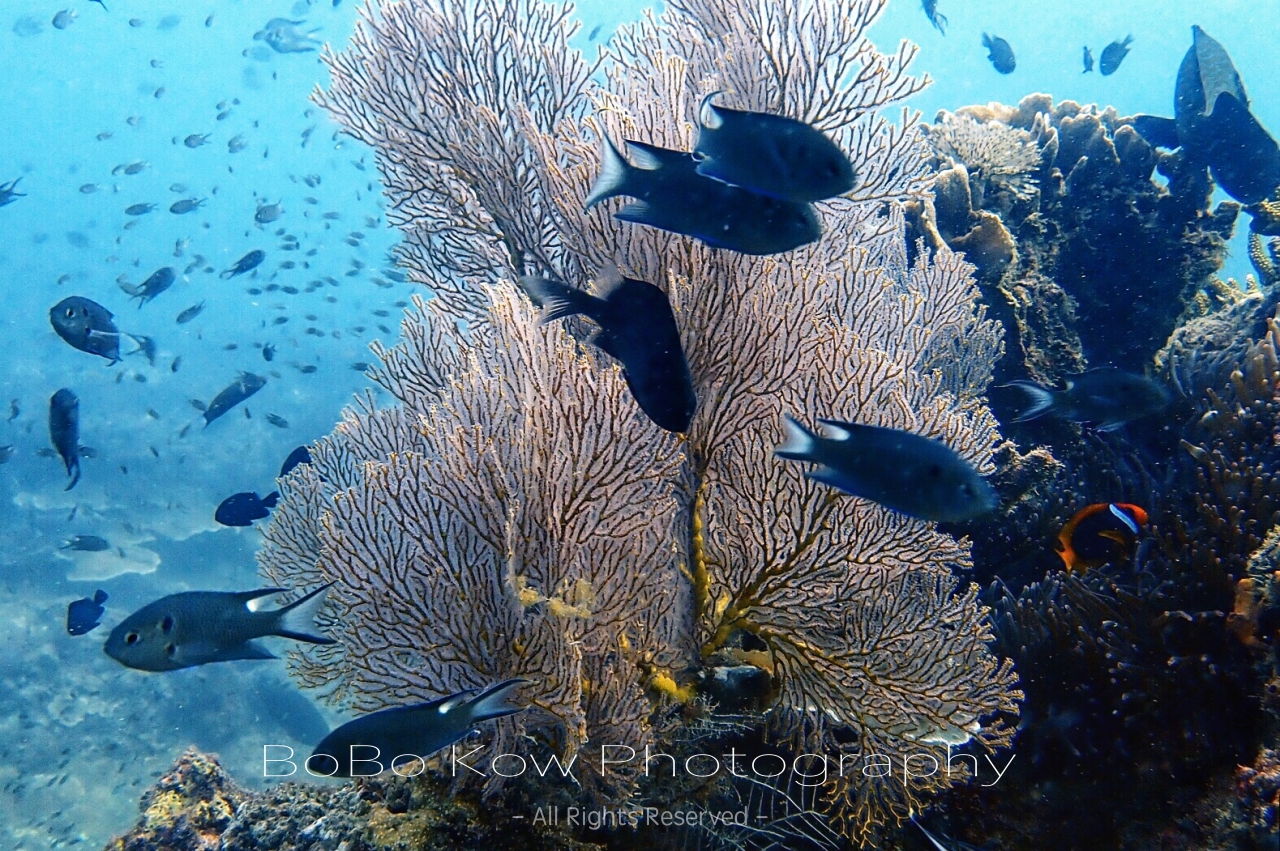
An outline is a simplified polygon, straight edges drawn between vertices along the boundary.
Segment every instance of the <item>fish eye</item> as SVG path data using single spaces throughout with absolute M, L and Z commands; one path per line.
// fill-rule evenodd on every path
M 170 658 L 174 658 L 176 655 L 176 645 L 172 643 L 166 645 L 166 655 Z
M 160 626 L 162 631 L 167 634 L 173 629 L 174 623 L 174 618 L 170 615 L 166 615 L 163 619 Z
M 138 642 L 140 636 L 135 632 L 131 632 L 126 635 L 125 640 L 126 645 L 132 645 Z
M 74 308 L 69 307 L 64 310 L 66 318 L 74 318 Z

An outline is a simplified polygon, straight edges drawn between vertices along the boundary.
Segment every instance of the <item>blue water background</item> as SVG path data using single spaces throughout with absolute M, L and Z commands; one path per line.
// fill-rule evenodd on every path
M 106 630 L 150 598 L 188 588 L 241 589 L 259 585 L 252 563 L 260 532 L 217 527 L 212 509 L 233 491 L 270 491 L 281 461 L 293 447 L 330 431 L 341 407 L 368 383 L 351 365 L 370 360 L 370 339 L 395 340 L 400 307 L 414 290 L 381 274 L 397 236 L 386 227 L 372 154 L 344 136 L 306 97 L 326 76 L 314 53 L 278 55 L 252 36 L 270 17 L 304 18 L 320 39 L 343 46 L 356 16 L 354 2 L 115 0 L 108 11 L 86 0 L 7 0 L 0 9 L 0 183 L 20 177 L 25 197 L 0 210 L 0 272 L 5 284 L 0 443 L 15 445 L 14 458 L 0 468 L 0 612 L 8 640 L 0 671 L 0 846 L 18 849 L 101 844 L 133 820 L 138 795 L 187 743 L 221 751 L 239 780 L 261 783 L 255 743 L 267 739 L 305 746 L 322 720 L 298 697 L 278 662 L 218 665 L 162 676 L 124 670 L 100 653 Z M 1036 90 L 1133 113 L 1171 114 L 1174 76 L 1196 22 L 1230 50 L 1263 124 L 1280 133 L 1274 35 L 1280 15 L 1271 4 L 1233 0 L 1157 4 L 940 0 L 950 24 L 945 38 L 931 27 L 916 0 L 894 0 L 872 34 L 882 50 L 891 51 L 903 37 L 921 45 L 913 70 L 935 81 L 910 104 L 930 120 L 938 109 L 996 100 L 1011 103 Z M 135 355 L 114 366 L 66 346 L 49 328 L 48 307 L 68 295 L 85 295 L 109 307 L 122 329 L 154 337 L 160 351 L 154 367 Z M 81 396 L 82 442 L 98 451 L 71 492 L 58 459 L 44 458 L 48 397 L 62 386 Z M 188 399 L 209 400 L 242 369 L 268 377 L 264 390 L 207 429 Z M 88 637 L 70 638 L 62 628 L 66 603 L 101 586 L 112 594 L 103 627 Z M 141 309 L 116 284 L 119 275 L 136 284 L 162 265 L 183 270 L 198 253 L 207 261 Z M 645 4 L 582 3 L 580 46 L 599 25 L 598 43 Z M 1114 77 L 1081 73 L 1081 44 L 1094 51 L 1131 33 L 1133 50 Z M 993 71 L 980 44 L 984 30 L 1008 39 L 1018 56 L 1018 71 L 1006 77 Z M 106 555 L 73 555 L 57 550 L 60 541 L 73 534 L 102 534 L 114 547 Z M 222 281 L 217 274 L 254 247 L 268 252 L 256 276 Z M 337 280 L 311 293 L 245 292 L 272 283 L 299 288 L 324 277 Z M 253 222 L 258 202 L 282 202 L 286 215 L 265 227 Z M 1242 280 L 1249 266 L 1238 238 L 1225 273 Z M 167 209 L 184 197 L 208 198 L 203 210 L 180 217 Z M 206 310 L 190 324 L 175 325 L 177 312 L 202 300 Z M 65 31 L 49 22 L 64 7 L 79 15 Z M 193 133 L 211 133 L 209 145 L 192 150 L 181 143 Z M 281 251 L 280 227 L 298 237 L 300 251 Z M 136 177 L 111 172 L 138 159 L 150 164 Z M 143 201 L 159 207 L 135 220 L 123 209 Z M 254 344 L 274 344 L 276 359 L 267 364 Z M 226 142 L 239 133 L 250 144 L 232 155 Z M 267 412 L 288 420 L 287 430 L 268 424 Z M 219 101 L 228 101 L 229 116 L 216 121 Z M 21 412 L 6 423 L 10 398 Z

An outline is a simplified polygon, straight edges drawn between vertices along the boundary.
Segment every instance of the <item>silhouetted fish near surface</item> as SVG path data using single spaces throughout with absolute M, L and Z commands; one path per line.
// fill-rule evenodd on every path
M 1129 52 L 1129 45 L 1134 40 L 1130 34 L 1122 41 L 1114 41 L 1106 46 L 1102 52 L 1099 63 L 1099 70 L 1102 75 L 1109 76 L 1117 70 Z
M 820 421 L 833 436 L 824 438 L 808 431 L 788 415 L 783 419 L 787 442 L 773 453 L 781 459 L 818 463 L 818 469 L 806 473 L 807 477 L 902 513 L 927 521 L 954 522 L 972 519 L 992 511 L 999 502 L 993 489 L 969 463 L 943 442 L 901 430 L 824 419 Z
M 71 296 L 60 301 L 50 309 L 50 322 L 56 333 L 75 349 L 105 358 L 113 364 L 120 360 L 119 345 L 120 333 L 113 320 L 113 314 L 103 306 L 87 298 L 76 296 Z
M 230 268 L 223 271 L 220 275 L 221 278 L 228 279 L 251 271 L 261 264 L 265 258 L 265 252 L 261 250 L 253 250 L 242 257 Z
M 22 178 L 20 177 L 6 184 L 0 184 L 0 208 L 14 202 L 17 198 L 26 197 L 25 193 L 16 192 L 16 187 L 18 183 Z
M 92 535 L 77 535 L 66 540 L 60 545 L 60 549 L 89 552 L 98 552 L 110 549 L 110 543 L 103 537 Z
M 253 641 L 266 636 L 279 636 L 315 644 L 334 644 L 334 640 L 316 634 L 315 617 L 322 607 L 330 585 L 324 585 L 290 604 L 278 609 L 259 612 L 258 606 L 264 598 L 287 592 L 284 588 L 269 588 L 245 592 L 184 592 L 166 596 L 133 613 L 113 629 L 104 646 L 106 654 L 127 667 L 148 671 L 168 671 L 215 662 L 245 659 L 272 659 L 277 657 Z
M 1197 26 L 1193 26 L 1193 45 L 1186 53 L 1179 68 L 1175 92 L 1175 117 L 1171 119 L 1140 114 L 1132 119 L 1133 126 L 1151 145 L 1169 148 L 1182 147 L 1190 159 L 1209 166 L 1213 176 L 1224 191 L 1243 204 L 1254 205 L 1276 195 L 1280 186 L 1280 147 L 1249 110 L 1249 101 L 1238 72 L 1223 46 Z
M 232 527 L 243 527 L 252 525 L 254 521 L 268 517 L 271 509 L 277 504 L 279 493 L 274 491 L 264 498 L 260 498 L 255 492 L 241 492 L 224 499 L 215 510 L 215 521 L 222 525 Z
M 51 443 L 64 464 L 71 480 L 64 490 L 70 491 L 80 480 L 79 411 L 79 400 L 75 393 L 66 388 L 57 391 L 50 399 L 49 430 Z
M 712 104 L 717 92 L 705 96 L 699 110 L 699 134 L 695 149 L 696 173 L 779 200 L 800 203 L 815 202 L 845 194 L 855 186 L 855 173 L 852 163 L 834 142 L 814 127 L 786 116 L 729 109 Z
M 86 634 L 101 624 L 100 620 L 105 610 L 103 604 L 108 598 L 107 593 L 100 589 L 95 592 L 93 598 L 82 598 L 68 604 L 66 627 L 69 634 L 73 636 L 78 636 Z
M 302 464 L 312 464 L 312 458 L 307 446 L 299 446 L 292 451 L 287 457 L 283 463 L 278 477 L 283 478 L 296 467 Z
M 983 33 L 982 40 L 983 46 L 989 51 L 988 59 L 999 73 L 1008 75 L 1016 69 L 1016 60 L 1013 50 L 1007 41 L 997 36 L 993 36 Z
M 821 227 L 811 205 L 777 200 L 697 173 L 697 161 L 692 154 L 628 141 L 627 148 L 638 164 L 634 166 L 622 157 L 609 139 L 603 138 L 601 171 L 585 203 L 586 209 L 615 196 L 630 196 L 639 200 L 614 213 L 615 218 L 694 237 L 710 246 L 758 256 L 786 252 L 821 238 Z
M 922 4 L 924 13 L 930 22 L 942 35 L 946 35 L 946 27 L 948 23 L 948 19 L 937 11 L 937 6 L 938 0 L 923 0 Z
M 1061 530 L 1055 546 L 1068 572 L 1081 571 L 1099 567 L 1107 563 L 1117 563 L 1131 558 L 1142 528 L 1148 521 L 1148 514 L 1141 506 L 1125 503 L 1100 503 L 1087 506 L 1071 517 Z
M 203 311 L 205 302 L 202 301 L 185 309 L 176 316 L 176 324 L 184 324 L 193 320 Z
M 1090 49 L 1088 46 L 1083 46 L 1083 69 L 1082 73 L 1088 73 L 1093 71 L 1094 67 L 1094 58 Z
M 384 709 L 347 722 L 329 733 L 317 746 L 305 763 L 313 773 L 334 777 L 370 776 L 422 759 L 464 738 L 477 724 L 513 714 L 523 710 L 506 702 L 515 688 L 531 681 L 511 678 L 478 692 L 474 688 L 422 704 Z M 355 772 L 352 765 L 353 749 L 356 760 L 374 760 L 379 763 L 360 762 Z
M 521 278 L 521 285 L 535 303 L 543 308 L 541 324 L 578 314 L 584 315 L 600 326 L 589 341 L 622 363 L 625 380 L 634 399 L 650 420 L 663 429 L 675 432 L 688 431 L 697 403 L 689 368 L 681 343 L 679 331 L 667 297 L 659 288 L 646 282 L 623 277 L 615 266 L 601 271 L 596 282 L 598 295 L 592 295 L 563 284 L 532 276 Z
M 1013 421 L 1022 422 L 1048 414 L 1076 422 L 1095 424 L 1098 431 L 1113 431 L 1125 423 L 1160 411 L 1168 404 L 1169 394 L 1162 385 L 1147 377 L 1126 373 L 1113 367 L 1104 367 L 1088 371 L 1066 381 L 1066 388 L 1060 391 L 1046 388 L 1029 381 L 1015 381 L 1003 386 L 1017 388 L 1027 394 L 1028 404 Z
M 206 426 L 226 413 L 234 407 L 260 390 L 266 384 L 266 379 L 251 373 L 244 372 L 231 384 L 218 393 L 203 412 Z

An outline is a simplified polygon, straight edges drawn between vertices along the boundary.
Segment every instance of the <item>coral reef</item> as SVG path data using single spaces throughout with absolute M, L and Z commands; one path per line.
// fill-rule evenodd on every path
M 189 749 L 142 799 L 140 820 L 132 830 L 108 844 L 103 851 L 292 851 L 305 848 L 320 851 L 445 851 L 463 848 L 484 848 L 496 851 L 591 851 L 601 846 L 575 840 L 564 830 L 552 826 L 534 830 L 529 822 L 513 821 L 496 810 L 453 798 L 444 781 L 423 779 L 415 782 L 400 778 L 324 787 L 308 784 L 284 783 L 258 793 L 241 788 L 224 772 L 216 756 Z
M 927 142 L 911 114 L 895 125 L 879 116 L 925 83 L 905 73 L 915 47 L 881 55 L 865 37 L 884 0 L 752 3 L 682 0 L 621 30 L 595 68 L 569 47 L 570 9 L 533 0 L 439 0 L 414 4 L 381 2 L 367 8 L 347 51 L 325 55 L 334 82 L 315 97 L 351 133 L 375 148 L 395 222 L 407 233 L 401 264 L 436 294 L 406 315 L 401 344 L 383 350 L 369 374 L 396 402 L 383 409 L 364 399 L 288 478 L 258 561 L 269 581 L 292 586 L 334 580 L 333 648 L 303 649 L 291 658 L 297 678 L 351 709 L 366 710 L 434 696 L 512 676 L 527 676 L 531 710 L 498 724 L 496 743 L 580 755 L 585 792 L 607 802 L 638 800 L 636 778 L 594 765 L 587 743 L 623 743 L 638 749 L 671 732 L 651 714 L 710 694 L 729 677 L 756 685 L 755 707 L 769 709 L 770 742 L 800 752 L 945 758 L 958 745 L 993 750 L 1008 744 L 1020 694 L 1011 665 L 992 655 L 986 610 L 952 572 L 970 565 L 967 543 L 926 524 L 833 492 L 770 457 L 784 411 L 903 428 L 944 440 L 985 473 L 1001 439 L 982 397 L 1002 350 L 1000 329 L 980 308 L 972 267 L 946 248 L 909 254 L 901 205 L 923 199 L 929 183 Z M 710 249 L 686 238 L 614 221 L 604 207 L 582 212 L 603 134 L 688 150 L 699 96 L 718 88 L 728 105 L 789 115 L 820 127 L 852 154 L 860 179 L 851 195 L 821 205 L 824 240 L 783 258 L 756 258 Z M 657 429 L 634 408 L 616 366 L 581 345 L 584 325 L 539 328 L 532 309 L 506 280 L 532 272 L 584 287 L 595 269 L 613 263 L 667 291 L 680 326 L 701 405 L 688 434 L 678 438 Z M 857 772 L 830 779 L 822 789 L 823 815 L 843 835 L 865 844 L 964 773 L 905 781 Z
M 932 205 L 914 207 L 917 232 L 961 250 L 980 267 L 987 303 L 1010 334 L 1006 358 L 996 367 L 998 381 L 1027 378 L 1051 384 L 1091 366 L 1111 365 L 1142 373 L 1179 322 L 1185 305 L 1211 284 L 1240 209 L 1233 201 L 1209 210 L 1210 181 L 1206 169 L 1176 153 L 1155 151 L 1114 111 L 1038 95 L 1029 95 L 1015 107 L 994 103 L 941 113 L 931 130 L 934 142 L 943 185 L 960 182 L 955 172 L 967 172 L 970 191 L 938 191 Z M 991 160 L 1004 160 L 1017 179 L 991 179 L 979 190 L 972 175 L 992 171 Z M 1114 316 L 1125 315 L 1125 333 L 1115 333 Z M 1165 186 L 1153 179 L 1155 170 L 1168 180 Z M 1033 166 L 1032 145 L 1038 150 L 1038 166 Z

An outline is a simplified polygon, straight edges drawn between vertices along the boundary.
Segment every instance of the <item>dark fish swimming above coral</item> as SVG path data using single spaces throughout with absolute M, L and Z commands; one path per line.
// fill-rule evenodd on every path
M 121 284 L 121 288 L 132 297 L 138 299 L 140 308 L 171 287 L 176 279 L 176 270 L 171 267 L 162 267 L 151 274 L 142 284 L 135 286 Z
M 385 709 L 355 719 L 336 728 L 318 744 L 305 764 L 314 774 L 343 778 L 371 776 L 421 760 L 465 737 L 478 724 L 517 713 L 523 709 L 507 702 L 515 689 L 530 681 L 522 679 L 509 679 L 480 691 L 470 689 L 435 700 L 415 705 Z
M 82 598 L 69 603 L 67 611 L 66 628 L 69 635 L 78 636 L 86 634 L 98 626 L 105 609 L 103 605 L 108 598 L 108 594 L 99 588 L 92 598 Z
M 1000 74 L 1011 74 L 1016 68 L 1016 60 L 1013 50 L 1006 40 L 997 36 L 993 36 L 983 33 L 982 38 L 982 44 L 988 51 L 988 59 Z
M 704 97 L 699 110 L 699 133 L 694 152 L 697 173 L 779 200 L 800 203 L 815 202 L 842 195 L 855 186 L 855 171 L 849 159 L 833 141 L 814 127 L 786 116 L 730 109 L 711 102 L 721 93 L 715 92 Z
M 1113 41 L 1104 48 L 1099 61 L 1099 70 L 1102 75 L 1108 76 L 1116 72 L 1129 52 L 1129 45 L 1134 40 L 1130 34 L 1122 41 Z
M 241 492 L 228 497 L 221 502 L 215 511 L 215 521 L 222 525 L 230 527 L 250 527 L 254 521 L 268 517 L 272 508 L 274 508 L 280 496 L 278 492 L 274 491 L 265 497 L 259 497 L 256 492 Z
M 51 397 L 48 422 L 51 443 L 62 461 L 71 480 L 64 490 L 68 491 L 75 487 L 80 478 L 79 411 L 79 399 L 71 389 L 61 388 Z
M 110 543 L 103 537 L 92 535 L 78 535 L 67 539 L 60 545 L 60 549 L 88 552 L 97 552 L 104 551 L 110 548 Z
M 1134 116 L 1132 125 L 1152 145 L 1169 148 L 1182 147 L 1188 156 L 1207 166 L 1222 189 L 1242 204 L 1251 205 L 1280 197 L 1280 147 L 1253 114 L 1239 74 L 1224 47 L 1198 27 L 1193 26 L 1193 46 L 1186 53 L 1179 68 L 1175 90 L 1175 113 L 1172 119 L 1146 115 Z
M 50 322 L 57 335 L 77 350 L 102 357 L 113 364 L 120 360 L 119 346 L 120 333 L 113 320 L 113 314 L 103 306 L 87 298 L 72 295 L 60 301 L 50 309 Z
M 169 595 L 147 605 L 130 615 L 113 629 L 103 649 L 109 656 L 127 667 L 153 672 L 168 671 L 221 661 L 277 658 L 255 641 L 261 637 L 278 636 L 314 644 L 335 644 L 334 640 L 317 634 L 315 618 L 322 607 L 331 584 L 326 584 L 281 608 L 264 611 L 257 609 L 265 598 L 288 592 L 288 588 L 269 588 L 244 592 L 191 591 Z
M 215 420 L 222 416 L 237 405 L 250 397 L 260 390 L 266 383 L 266 379 L 253 373 L 243 372 L 232 383 L 219 392 L 203 411 L 206 427 Z
M 1088 73 L 1093 71 L 1094 67 L 1094 58 L 1090 49 L 1088 46 L 1083 46 L 1083 69 L 1082 73 Z
M 1141 506 L 1127 503 L 1100 503 L 1089 505 L 1075 513 L 1063 527 L 1054 545 L 1068 572 L 1082 571 L 1126 560 L 1131 557 L 1142 527 L 1148 522 L 1148 514 Z
M 832 435 L 828 438 L 811 433 L 789 416 L 783 417 L 786 443 L 773 451 L 778 458 L 818 464 L 818 469 L 805 473 L 807 477 L 913 517 L 936 522 L 955 522 L 972 519 L 994 510 L 998 503 L 995 491 L 969 463 L 943 442 L 901 430 L 825 419 L 819 420 Z
M 259 266 L 265 258 L 265 252 L 258 249 L 249 252 L 242 257 L 231 267 L 220 274 L 223 279 L 228 279 L 251 271 Z
M 545 323 L 577 314 L 585 315 L 599 326 L 589 341 L 622 364 L 625 379 L 632 396 L 651 421 L 667 431 L 686 432 L 692 421 L 697 402 L 688 363 L 682 348 L 679 331 L 666 294 L 652 284 L 622 276 L 616 267 L 609 267 L 596 276 L 597 295 L 592 295 L 564 284 L 533 276 L 522 277 L 521 285 L 536 304 L 543 308 L 541 322 Z
M 627 162 L 607 137 L 602 140 L 601 171 L 584 204 L 587 211 L 606 199 L 626 195 L 639 200 L 614 213 L 615 218 L 693 237 L 710 246 L 752 255 L 768 255 L 789 251 L 820 239 L 822 229 L 811 205 L 777 200 L 698 174 L 694 154 L 628 141 L 626 146 L 638 165 Z
M 283 463 L 280 471 L 278 477 L 283 478 L 290 472 L 297 467 L 303 464 L 312 464 L 312 458 L 307 446 L 298 446 L 287 457 Z
M 1016 388 L 1027 395 L 1027 404 L 1014 418 L 1015 423 L 1031 420 L 1047 414 L 1075 422 L 1092 424 L 1099 431 L 1112 431 L 1130 421 L 1159 412 L 1169 403 L 1169 394 L 1163 385 L 1149 378 L 1124 372 L 1112 367 L 1103 367 L 1086 372 L 1067 380 L 1065 390 L 1053 390 L 1028 381 L 1015 381 L 1003 386 Z

